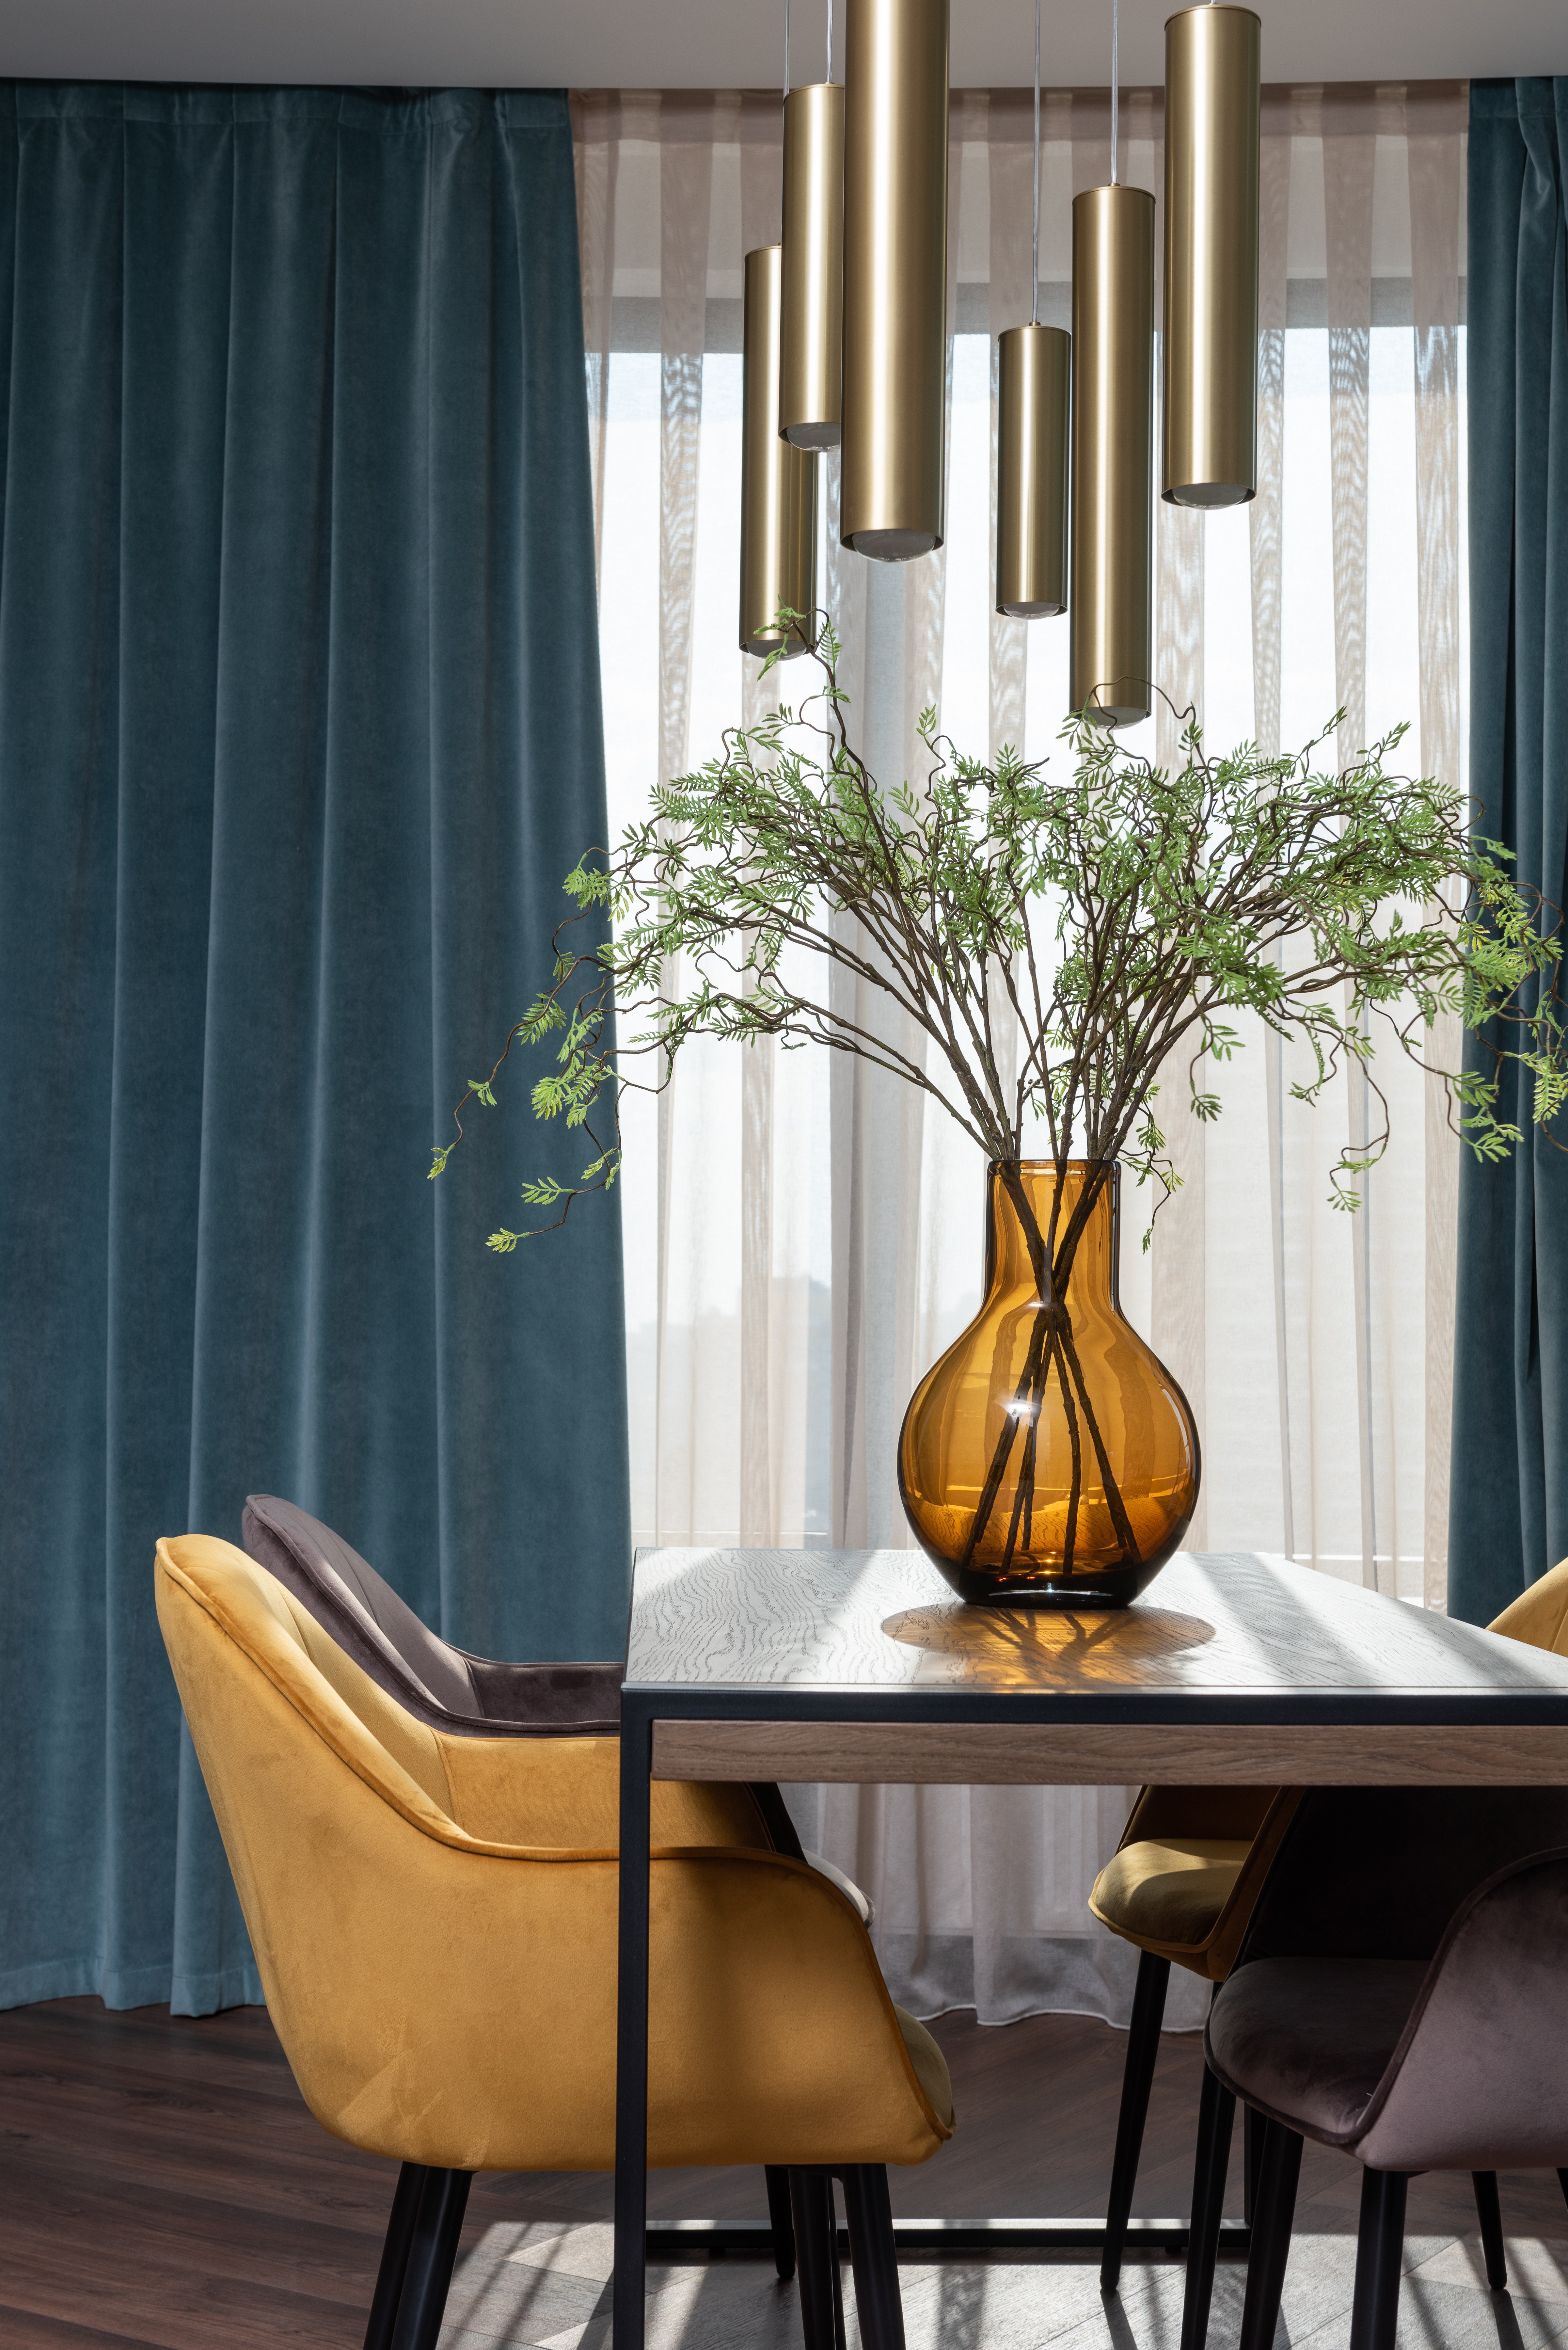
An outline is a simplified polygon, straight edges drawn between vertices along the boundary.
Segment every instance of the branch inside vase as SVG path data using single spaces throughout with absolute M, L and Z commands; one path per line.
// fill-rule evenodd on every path
M 1017 1213 L 1033 1274 L 1036 1300 L 1023 1366 L 1003 1415 L 961 1561 L 970 1567 L 997 1506 L 1019 1431 L 1023 1430 L 1023 1452 L 1010 1512 L 1002 1567 L 1011 1569 L 1021 1542 L 1025 1557 L 1030 1552 L 1035 1517 L 1039 1423 L 1054 1368 L 1060 1386 L 1072 1463 L 1063 1534 L 1061 1573 L 1071 1577 L 1079 1546 L 1079 1514 L 1085 1500 L 1081 1424 L 1088 1432 L 1106 1505 L 1126 1565 L 1141 1564 L 1138 1545 L 1101 1430 L 1074 1334 L 1067 1296 L 1076 1251 L 1109 1176 L 1105 1167 L 1091 1168 L 1058 1237 L 1067 1169 L 1058 1166 L 1045 1232 L 1017 1163 L 1002 1163 L 999 1176 Z
M 1140 1564 L 1139 1549 L 1094 1408 L 1065 1306 L 1045 1307 L 1036 1315 L 1017 1386 L 1003 1408 L 1003 1418 L 961 1563 L 969 1568 L 994 1512 L 1016 1440 L 1023 1430 L 1023 1446 L 1002 1566 L 1012 1567 L 1021 1529 L 1025 1555 L 1029 1551 L 1035 1512 L 1039 1415 L 1044 1407 L 1053 1365 L 1058 1373 L 1070 1445 L 1071 1472 L 1063 1540 L 1062 1573 L 1071 1575 L 1078 1543 L 1078 1519 L 1083 1502 L 1083 1471 L 1080 1415 L 1090 1437 L 1105 1500 L 1122 1553 L 1118 1565 Z

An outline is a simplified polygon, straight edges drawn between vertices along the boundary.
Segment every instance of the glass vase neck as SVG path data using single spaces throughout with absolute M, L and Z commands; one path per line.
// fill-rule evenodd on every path
M 1036 1251 L 1043 1261 L 1049 1251 L 1059 1266 L 1085 1192 L 1095 1184 L 1096 1194 L 1066 1268 L 1066 1301 L 1117 1308 L 1116 1257 L 1119 1212 L 1119 1169 L 1113 1163 L 1085 1160 L 1028 1160 L 989 1163 L 985 1288 L 988 1298 L 1024 1289 L 1044 1291 L 1037 1280 Z

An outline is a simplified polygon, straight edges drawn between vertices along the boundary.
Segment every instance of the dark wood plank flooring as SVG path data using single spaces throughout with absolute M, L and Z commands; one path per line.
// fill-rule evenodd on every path
M 12 2350 L 358 2350 L 395 2170 L 328 2137 L 306 2110 L 264 2011 L 242 2010 L 192 2022 L 154 2008 L 111 2015 L 94 2000 L 69 2000 L 0 2013 L 0 2344 Z M 892 2174 L 894 2210 L 911 2216 L 1071 2214 L 1104 2210 L 1125 2037 L 1091 2019 L 1055 2015 L 984 2030 L 961 2012 L 934 2025 L 952 2069 L 961 2126 L 953 2143 L 927 2168 Z M 1188 2203 L 1200 2046 L 1197 2035 L 1168 2035 L 1161 2047 L 1135 2210 L 1146 2215 L 1180 2213 Z M 612 2193 L 607 2175 L 481 2178 L 470 2200 L 470 2240 L 494 2220 L 608 2218 Z M 657 2216 L 763 2217 L 761 2172 L 656 2173 L 649 2205 Z M 1347 2158 L 1308 2148 L 1298 2225 L 1320 2232 L 1354 2230 L 1360 2173 Z M 1504 2220 L 1510 2232 L 1568 2240 L 1568 2211 L 1550 2173 L 1504 2180 Z M 1438 2177 L 1412 2187 L 1410 2230 L 1458 2233 L 1474 2226 L 1467 2180 Z M 1239 2206 L 1239 2130 L 1231 2201 Z

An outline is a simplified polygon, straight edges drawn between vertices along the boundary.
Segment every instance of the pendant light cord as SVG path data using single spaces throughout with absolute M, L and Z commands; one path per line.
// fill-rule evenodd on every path
M 1118 146 L 1117 125 L 1118 94 L 1118 0 L 1112 0 L 1110 121 L 1110 182 L 1113 187 L 1118 184 Z
M 784 0 L 784 68 L 783 95 L 786 101 L 790 89 L 790 0 Z
M 1040 104 L 1041 0 L 1035 0 L 1034 30 L 1033 232 L 1032 301 L 1031 323 L 1038 325 L 1040 174 Z
M 834 44 L 834 14 L 833 0 L 828 0 L 826 14 L 826 81 L 830 85 L 833 80 Z

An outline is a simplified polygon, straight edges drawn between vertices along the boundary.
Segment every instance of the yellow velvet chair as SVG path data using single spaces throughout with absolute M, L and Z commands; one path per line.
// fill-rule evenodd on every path
M 618 1661 L 550 1663 L 501 1661 L 462 1650 L 432 1631 L 391 1586 L 338 1532 L 283 1496 L 251 1494 L 242 1515 L 241 1547 L 286 1587 L 306 1613 L 402 1711 L 447 1737 L 526 1740 L 536 1749 L 525 1774 L 534 1817 L 546 1841 L 607 1847 L 618 1837 L 619 1693 L 624 1666 Z M 861 1891 L 821 1856 L 805 1853 L 777 1785 L 759 1783 L 747 1788 L 656 1785 L 653 1795 L 655 1840 L 767 1847 L 806 1860 L 847 1893 L 869 1925 L 872 1907 Z M 796 2272 L 791 2187 L 786 2171 L 770 2165 L 763 2175 L 777 2273 L 786 2282 Z
M 613 2168 L 618 1866 L 614 1846 L 562 1843 L 554 1799 L 540 1799 L 534 1742 L 448 1737 L 399 1708 L 268 1573 L 225 1542 L 192 1535 L 159 1544 L 155 1583 L 160 1623 L 244 1913 L 272 2018 L 305 2099 L 324 2127 L 358 2147 L 402 2161 L 367 2344 L 434 2350 L 472 2172 Z M 758 1846 L 744 1789 L 659 1790 L 652 1869 L 649 2158 L 652 2166 L 774 2164 L 802 2174 L 796 2218 L 808 2337 L 826 2325 L 819 2191 L 824 2173 L 842 2178 L 862 2306 L 898 2309 L 884 2165 L 923 2163 L 952 2133 L 951 2087 L 936 2042 L 890 2002 L 863 1921 L 848 1897 L 803 1862 Z M 901 2350 L 901 2329 L 891 2322 L 869 2350 Z
M 1116 1852 L 1096 1878 L 1089 1907 L 1101 1922 L 1141 1951 L 1127 2052 L 1101 2272 L 1102 2291 L 1115 2292 L 1119 2277 L 1171 1966 L 1177 1964 L 1217 1984 L 1227 1977 L 1272 1856 L 1299 1800 L 1298 1791 L 1264 1788 L 1150 1786 L 1139 1791 Z M 1217 2247 L 1219 2200 L 1222 2197 L 1233 2105 L 1208 2112 L 1211 2083 L 1206 2074 L 1193 2214 L 1194 2240 L 1211 2223 Z M 1202 2277 L 1189 2267 L 1195 2288 L 1208 2307 Z M 1204 2176 L 1218 2153 L 1219 2182 Z
M 1564 1560 L 1540 1577 L 1492 1621 L 1487 1629 L 1557 1655 L 1568 1655 L 1568 1560 Z

